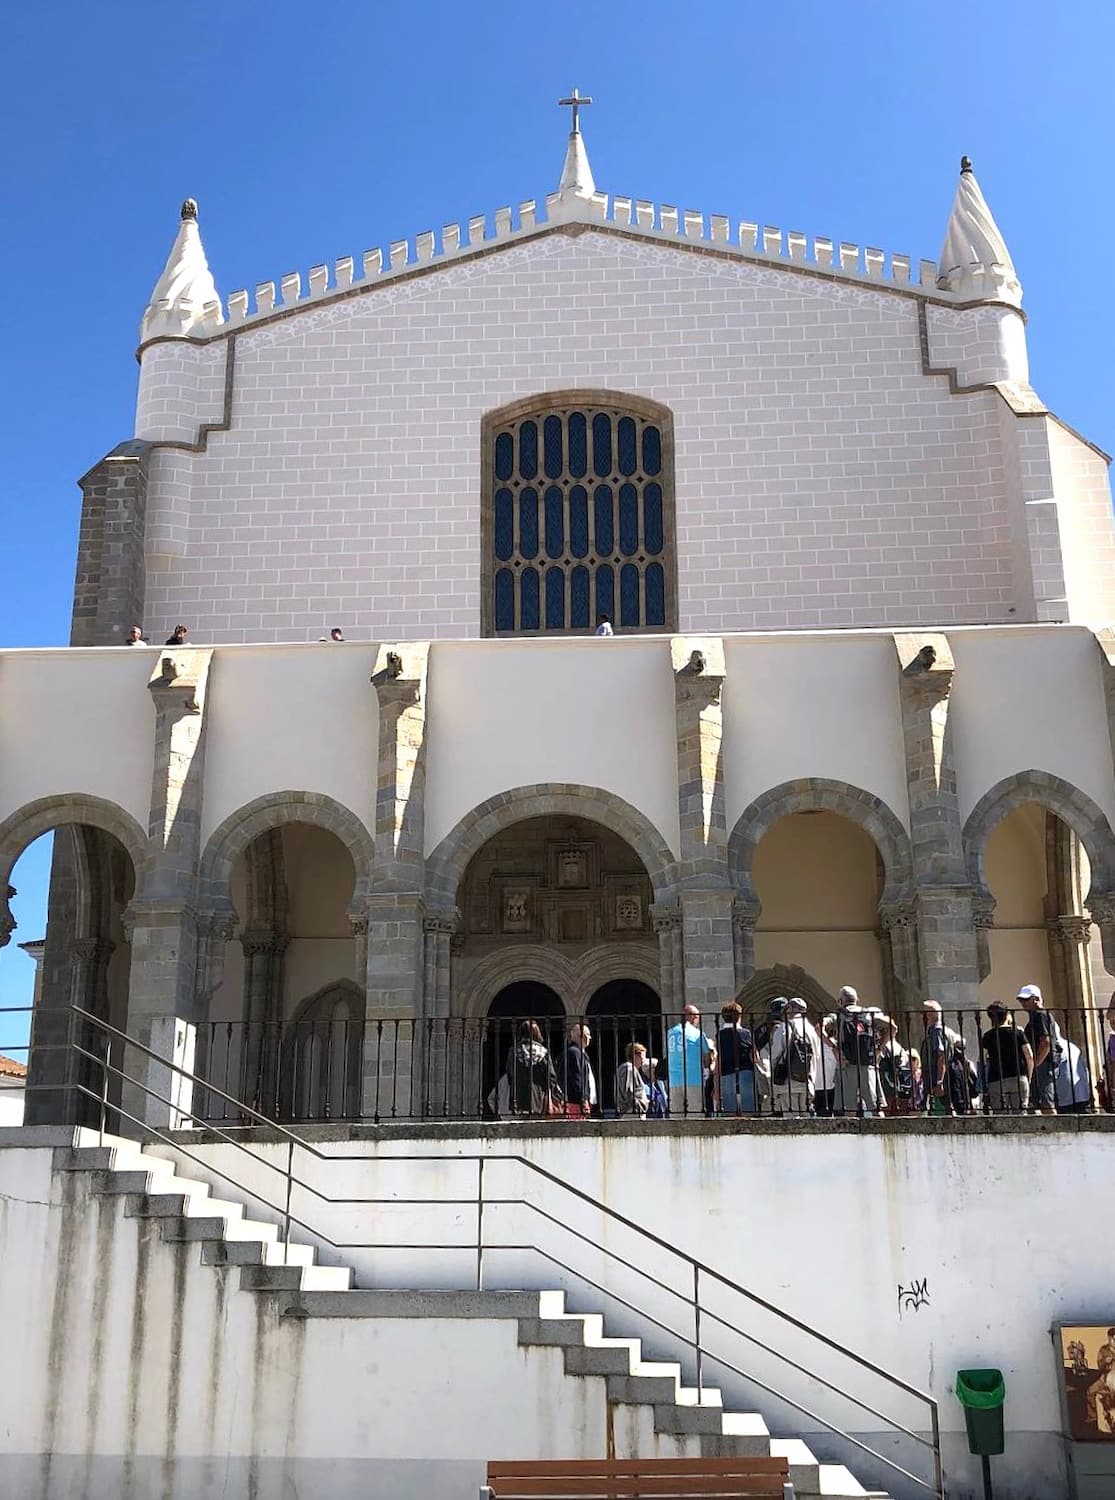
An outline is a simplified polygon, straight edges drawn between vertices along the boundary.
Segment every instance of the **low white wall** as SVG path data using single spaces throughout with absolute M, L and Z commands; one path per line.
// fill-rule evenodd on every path
M 539 1127 L 320 1144 L 321 1152 L 354 1158 L 329 1165 L 299 1151 L 302 1179 L 335 1199 L 436 1197 L 464 1200 L 440 1211 L 412 1205 L 332 1206 L 296 1188 L 293 1211 L 336 1244 L 320 1240 L 323 1260 L 354 1264 L 361 1285 L 468 1286 L 475 1273 L 476 1163 L 452 1160 L 390 1164 L 391 1156 L 486 1156 L 485 1195 L 531 1199 L 556 1217 L 557 1225 L 522 1207 L 492 1206 L 485 1213 L 486 1243 L 536 1244 L 616 1296 L 611 1301 L 541 1256 L 489 1251 L 485 1258 L 489 1286 L 565 1286 L 577 1308 L 607 1310 L 612 1332 L 643 1335 L 659 1357 L 688 1357 L 690 1270 L 520 1166 L 491 1159 L 519 1152 L 673 1244 L 939 1400 L 952 1500 L 980 1492 L 952 1382 L 959 1368 L 992 1365 L 1006 1372 L 1008 1453 L 996 1462 L 996 1494 L 1003 1500 L 1050 1500 L 1064 1493 L 1055 1365 L 1048 1332 L 1053 1320 L 1115 1320 L 1107 1246 L 1115 1229 L 1111 1187 L 1112 1121 L 1092 1131 L 1027 1120 L 1014 1129 L 984 1130 L 981 1122 L 893 1122 L 902 1129 L 797 1128 L 732 1131 L 720 1128 Z M 921 1431 L 925 1410 L 792 1329 L 709 1283 L 709 1306 L 837 1385 Z M 879 1436 L 880 1423 L 707 1320 L 703 1339 L 711 1350 L 852 1431 Z M 816 1425 L 765 1397 L 747 1381 L 716 1365 L 706 1377 L 722 1385 L 729 1408 L 764 1410 L 775 1430 L 812 1435 Z M 225 1144 L 191 1148 L 277 1203 L 280 1177 Z M 652 1271 L 663 1288 L 624 1270 L 601 1246 Z M 460 1251 L 372 1248 L 424 1242 L 461 1245 Z M 275 1165 L 285 1160 L 285 1147 L 252 1147 Z M 641 1313 L 672 1326 L 679 1338 L 649 1328 Z M 897 1494 L 901 1488 L 881 1469 L 875 1480 Z

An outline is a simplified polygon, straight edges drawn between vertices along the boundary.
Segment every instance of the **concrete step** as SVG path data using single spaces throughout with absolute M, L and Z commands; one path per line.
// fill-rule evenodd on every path
M 674 1402 L 654 1405 L 655 1428 L 658 1432 L 702 1437 L 722 1435 L 723 1410 L 719 1404 L 688 1405 Z
M 131 1216 L 139 1217 L 170 1218 L 195 1217 L 220 1218 L 230 1222 L 242 1220 L 244 1216 L 244 1204 L 210 1197 L 206 1186 L 202 1184 L 198 1192 L 191 1183 L 190 1191 L 176 1192 L 137 1193 L 128 1196 L 126 1212 Z
M 315 1250 L 310 1246 L 278 1241 L 245 1240 L 241 1241 L 218 1240 L 202 1242 L 202 1263 L 218 1266 L 310 1266 L 315 1264 Z
M 240 1286 L 248 1290 L 260 1292 L 283 1291 L 306 1292 L 349 1292 L 352 1286 L 352 1268 L 313 1265 L 305 1266 L 248 1266 L 241 1267 Z
M 113 1169 L 97 1170 L 93 1171 L 93 1191 L 101 1195 L 130 1194 L 146 1196 L 157 1196 L 169 1194 L 196 1197 L 199 1184 L 191 1180 L 175 1176 L 171 1164 L 167 1163 L 165 1172 L 154 1172 L 146 1168 L 118 1167 Z
M 771 1440 L 768 1427 L 761 1414 L 744 1412 L 724 1412 L 721 1418 L 721 1432 L 703 1435 L 701 1439 L 701 1452 L 703 1457 L 724 1457 L 769 1456 L 771 1452 Z
M 226 1219 L 222 1216 L 205 1217 L 184 1215 L 178 1217 L 162 1216 L 162 1238 L 167 1242 L 223 1240 L 240 1241 L 275 1241 L 279 1238 L 277 1226 L 251 1220 Z
M 639 1340 L 603 1340 L 598 1344 L 585 1345 L 571 1344 L 564 1347 L 566 1373 L 590 1376 L 629 1376 L 635 1373 L 641 1352 Z

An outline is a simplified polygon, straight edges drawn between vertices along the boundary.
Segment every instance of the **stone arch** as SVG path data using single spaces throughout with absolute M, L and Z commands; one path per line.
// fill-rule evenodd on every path
M 237 858 L 257 836 L 286 823 L 305 823 L 322 828 L 334 834 L 347 849 L 352 859 L 355 876 L 353 904 L 358 904 L 369 892 L 374 862 L 374 842 L 372 834 L 358 817 L 341 803 L 324 794 L 302 791 L 280 791 L 259 797 L 230 814 L 212 834 L 202 855 L 199 868 L 199 899 L 202 906 L 211 910 L 230 909 L 232 869 Z
M 912 850 L 908 833 L 893 810 L 877 796 L 847 782 L 826 778 L 806 778 L 780 784 L 757 797 L 737 820 L 729 837 L 728 860 L 733 881 L 742 898 L 758 903 L 752 880 L 755 852 L 761 838 L 781 818 L 798 812 L 825 811 L 842 816 L 861 827 L 873 840 L 884 865 L 884 883 L 880 905 L 907 898 L 913 886 Z
M 746 1017 L 757 1017 L 764 1013 L 772 1000 L 777 997 L 800 997 L 806 1001 L 811 1017 L 824 1016 L 836 1009 L 835 999 L 807 971 L 796 965 L 775 964 L 754 974 L 742 988 L 736 998 Z
M 40 836 L 67 825 L 80 825 L 98 829 L 116 838 L 128 855 L 132 863 L 138 888 L 146 862 L 147 837 L 137 821 L 115 803 L 85 793 L 68 793 L 45 797 L 24 805 L 0 822 L 0 947 L 8 942 L 15 925 L 8 907 L 7 890 L 15 863 L 26 848 Z
M 360 1117 L 364 1039 L 364 990 L 352 980 L 341 978 L 325 984 L 301 1002 L 290 1025 L 283 1029 L 277 1088 L 279 1118 L 297 1120 L 355 1119 Z M 339 1014 L 343 1007 L 349 1014 Z
M 1014 773 L 998 782 L 979 799 L 964 824 L 963 840 L 968 877 L 979 892 L 987 892 L 984 863 L 987 841 L 994 828 L 1010 813 L 1027 803 L 1036 803 L 1057 816 L 1078 836 L 1088 856 L 1093 893 L 1108 892 L 1115 888 L 1115 835 L 1106 816 L 1096 803 L 1072 784 L 1051 773 L 1032 769 Z
M 574 784 L 540 783 L 500 792 L 469 811 L 439 843 L 426 860 L 426 894 L 431 906 L 452 907 L 469 862 L 491 838 L 516 823 L 529 818 L 552 816 L 579 817 L 596 823 L 625 839 L 642 861 L 657 901 L 670 898 L 676 881 L 676 860 L 659 831 L 642 812 L 614 793 L 598 788 Z
M 569 1020 L 584 1015 L 593 993 L 612 979 L 637 979 L 659 992 L 661 980 L 657 947 L 617 944 L 596 945 L 577 955 L 566 955 L 557 948 L 536 943 L 504 947 L 485 956 L 472 968 L 454 996 L 454 1013 L 460 1020 L 482 1020 L 491 998 L 506 986 L 523 980 L 544 983 L 561 996 Z

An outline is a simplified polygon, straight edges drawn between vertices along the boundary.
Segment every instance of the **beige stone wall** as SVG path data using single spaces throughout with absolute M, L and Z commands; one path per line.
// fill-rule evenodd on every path
M 980 988 L 981 1004 L 995 997 L 1011 1002 L 1022 984 L 1037 983 L 1047 995 L 1051 994 L 1050 962 L 1043 901 L 1046 894 L 1045 843 L 1045 811 L 1033 802 L 1013 811 L 995 828 L 988 839 L 985 868 L 988 886 L 995 899 L 994 926 L 988 935 L 992 969 Z
M 865 1000 L 881 1000 L 882 974 L 879 945 L 875 935 L 880 884 L 875 846 L 869 836 L 846 819 L 827 812 L 788 815 L 775 824 L 757 845 L 754 882 L 762 907 L 755 938 L 756 967 L 801 966 L 832 995 L 844 984 L 853 984 Z

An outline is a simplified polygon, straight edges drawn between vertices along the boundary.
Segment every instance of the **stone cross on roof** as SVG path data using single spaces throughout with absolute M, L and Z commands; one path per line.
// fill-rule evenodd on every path
M 573 133 L 579 133 L 579 110 L 581 106 L 590 105 L 594 102 L 591 96 L 581 96 L 577 88 L 574 88 L 569 96 L 558 101 L 559 107 L 571 107 L 572 111 L 571 128 Z

